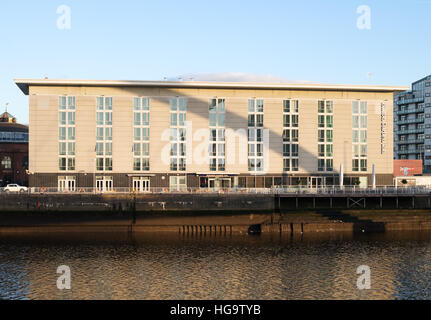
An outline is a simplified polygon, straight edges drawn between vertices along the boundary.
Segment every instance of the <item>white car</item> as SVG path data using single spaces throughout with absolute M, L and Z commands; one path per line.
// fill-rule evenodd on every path
M 16 184 L 9 184 L 4 188 L 4 192 L 8 193 L 11 192 L 21 192 L 21 193 L 29 191 L 28 190 L 28 188 L 23 186 L 20 186 Z

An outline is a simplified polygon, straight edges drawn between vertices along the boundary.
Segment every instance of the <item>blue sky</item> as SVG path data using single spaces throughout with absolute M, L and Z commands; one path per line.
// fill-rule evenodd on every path
M 63 78 L 86 79 L 157 80 L 192 74 L 198 80 L 199 74 L 214 75 L 237 73 L 315 82 L 361 84 L 406 85 L 431 73 L 431 0 L 295 0 L 268 0 L 264 1 L 244 0 L 180 0 L 124 0 L 120 1 L 78 0 L 0 1 L 0 111 L 4 110 L 5 103 L 10 102 L 9 109 L 23 123 L 28 122 L 28 100 L 13 83 L 13 78 Z M 371 10 L 371 30 L 357 29 L 357 7 L 367 4 Z M 57 7 L 67 5 L 71 10 L 71 30 L 57 29 Z

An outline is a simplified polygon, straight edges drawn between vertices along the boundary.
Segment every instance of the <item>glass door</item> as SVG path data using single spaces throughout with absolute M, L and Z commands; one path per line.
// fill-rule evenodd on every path
M 113 182 L 112 178 L 105 178 L 105 188 L 104 192 L 112 192 L 113 190 Z
M 150 192 L 150 180 L 147 178 L 134 178 L 133 181 L 133 191 L 136 192 L 142 193 L 146 193 Z
M 104 192 L 104 180 L 102 179 L 98 179 L 96 182 L 96 191 L 101 193 Z
M 150 191 L 150 181 L 149 179 L 145 179 L 141 181 L 142 183 L 142 192 L 147 193 L 151 192 Z

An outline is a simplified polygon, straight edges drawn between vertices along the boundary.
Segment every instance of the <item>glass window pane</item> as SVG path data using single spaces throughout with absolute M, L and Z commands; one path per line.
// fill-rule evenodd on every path
M 112 125 L 112 112 L 106 112 L 105 115 L 105 124 L 108 125 Z
M 225 115 L 224 113 L 222 114 L 218 114 L 218 126 L 223 127 L 225 126 Z
M 134 128 L 134 140 L 136 141 L 140 141 L 141 139 L 141 129 L 139 128 Z
M 68 121 L 69 125 L 75 125 L 75 112 L 69 112 L 68 115 Z
M 141 156 L 141 144 L 139 143 L 134 143 L 134 147 L 133 148 L 135 157 L 136 156 Z
M 367 128 L 367 116 L 361 116 L 361 128 Z
M 217 99 L 210 99 L 209 110 L 209 112 L 214 113 L 217 111 L 217 107 L 216 109 L 217 103 Z
M 367 114 L 367 103 L 366 101 L 361 101 L 360 106 L 360 108 L 361 114 Z
M 218 106 L 218 112 L 220 113 L 224 113 L 226 108 L 225 103 L 225 99 L 219 99 Z
M 187 109 L 187 99 L 185 98 L 180 98 L 179 101 L 179 110 L 182 111 L 186 111 Z
M 150 98 L 143 98 L 142 103 L 142 110 L 145 111 L 149 111 L 150 109 Z
M 134 124 L 135 126 L 139 126 L 141 124 L 141 120 L 140 113 L 134 113 Z
M 359 116 L 353 116 L 352 119 L 352 127 L 355 128 L 359 128 Z
M 61 110 L 65 110 L 66 108 L 66 97 L 62 96 L 60 97 L 59 98 L 59 109 Z
M 249 100 L 248 105 L 248 112 L 250 113 L 254 113 L 255 111 L 255 100 Z
M 180 113 L 179 116 L 179 126 L 185 126 L 186 124 L 186 114 L 184 113 Z
M 136 171 L 140 171 L 141 169 L 141 158 L 134 158 L 134 170 Z
M 66 125 L 66 112 L 59 112 L 59 124 L 62 125 Z
M 139 111 L 141 108 L 141 99 L 139 98 L 134 98 L 134 109 L 135 111 Z
M 358 114 L 359 112 L 359 101 L 353 101 L 352 104 L 352 113 L 354 114 Z
M 260 113 L 264 112 L 264 101 L 262 100 L 257 100 L 256 103 L 256 112 L 260 112 Z
M 102 112 L 97 112 L 97 125 L 103 125 L 104 123 L 104 117 L 103 119 L 104 113 Z
M 209 115 L 210 125 L 211 127 L 215 127 L 217 124 L 217 115 L 216 113 L 212 113 Z
M 59 144 L 59 155 L 66 155 L 66 143 L 62 142 L 60 143 Z
M 176 98 L 171 98 L 170 101 L 170 110 L 173 111 L 177 111 L 178 107 L 178 99 Z
M 112 110 L 112 98 L 108 97 L 110 98 L 105 98 L 105 110 Z
M 69 142 L 68 145 L 68 154 L 71 155 L 75 155 L 75 143 L 73 142 Z
M 107 140 L 112 140 L 112 128 L 106 128 L 105 133 L 106 133 L 105 138 Z
M 326 112 L 329 113 L 333 113 L 333 102 L 331 101 L 326 101 Z
M 170 125 L 172 126 L 176 126 L 178 125 L 177 118 L 177 114 L 175 113 L 171 113 L 170 118 Z
M 75 128 L 73 127 L 69 127 L 68 130 L 68 139 L 71 140 L 75 140 Z
M 142 125 L 147 126 L 149 126 L 150 122 L 150 113 L 148 112 L 144 112 L 142 115 Z
M 150 151 L 150 147 L 149 143 L 145 143 L 141 146 L 143 147 L 142 150 L 142 155 L 145 156 L 149 156 Z
M 318 113 L 325 113 L 325 102 L 323 101 L 318 101 Z
M 290 100 L 285 100 L 283 104 L 284 104 L 283 109 L 284 112 L 286 113 L 290 113 Z

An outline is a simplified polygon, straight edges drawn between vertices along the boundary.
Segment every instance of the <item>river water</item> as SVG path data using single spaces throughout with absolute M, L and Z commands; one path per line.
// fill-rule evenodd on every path
M 329 234 L 307 235 L 293 237 L 276 235 L 260 236 L 190 236 L 167 234 L 150 235 L 74 234 L 27 235 L 0 237 L 0 299 L 213 299 L 417 299 L 431 299 L 431 233 L 403 232 L 373 235 Z M 57 267 L 67 265 L 71 271 L 71 290 L 61 290 L 57 289 Z M 369 266 L 371 271 L 371 289 L 359 290 L 357 286 L 357 268 L 362 265 Z

